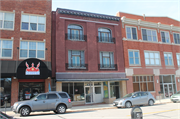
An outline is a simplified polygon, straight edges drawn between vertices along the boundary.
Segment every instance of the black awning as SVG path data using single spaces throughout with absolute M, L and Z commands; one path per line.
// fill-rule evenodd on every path
M 56 81 L 67 82 L 83 82 L 96 81 L 117 81 L 130 80 L 127 78 L 114 78 L 112 79 L 56 79 Z

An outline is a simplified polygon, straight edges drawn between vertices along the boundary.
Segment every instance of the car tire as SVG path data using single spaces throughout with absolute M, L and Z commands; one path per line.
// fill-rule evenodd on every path
M 131 101 L 130 103 L 129 101 L 125 103 L 125 107 L 128 108 L 130 108 L 132 106 Z
M 154 102 L 151 98 L 148 102 L 149 107 L 150 106 L 153 106 L 154 104 Z
M 23 116 L 28 116 L 29 115 L 31 111 L 29 107 L 25 106 L 21 108 L 20 111 L 20 115 Z
M 58 112 L 56 110 L 52 111 L 56 114 L 58 114 Z
M 64 114 L 66 111 L 66 106 L 62 104 L 58 106 L 57 109 L 57 113 L 60 114 Z
M 173 101 L 173 103 L 176 103 L 176 101 Z

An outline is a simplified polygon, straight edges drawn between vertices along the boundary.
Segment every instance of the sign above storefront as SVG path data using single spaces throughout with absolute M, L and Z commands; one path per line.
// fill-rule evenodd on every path
M 28 59 L 27 59 L 21 62 L 18 67 L 17 70 L 17 78 L 20 79 L 47 79 L 48 77 L 49 70 L 48 69 L 46 65 L 43 61 L 40 60 L 35 58 L 30 58 Z

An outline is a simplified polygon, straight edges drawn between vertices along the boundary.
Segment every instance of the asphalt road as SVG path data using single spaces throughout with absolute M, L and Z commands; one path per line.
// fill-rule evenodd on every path
M 73 112 L 69 112 L 65 114 L 55 114 L 52 112 L 43 112 L 45 113 L 40 112 L 36 113 L 32 113 L 27 117 L 20 117 L 18 113 L 17 115 L 16 113 L 15 118 L 22 119 L 131 119 L 131 114 L 130 116 L 131 110 L 133 108 L 126 109 L 128 108 L 116 108 L 118 109 L 113 109 L 97 110 L 87 111 Z M 143 112 L 143 119 L 180 119 L 180 103 L 165 103 L 167 104 L 162 104 L 151 106 L 142 106 L 141 108 Z

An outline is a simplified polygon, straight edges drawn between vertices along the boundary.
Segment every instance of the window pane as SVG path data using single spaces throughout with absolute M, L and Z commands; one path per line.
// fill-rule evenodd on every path
M 154 53 L 150 53 L 150 58 L 154 58 Z
M 130 64 L 134 64 L 134 59 L 133 58 L 129 58 L 129 60 Z
M 68 96 L 64 93 L 59 93 L 60 97 L 63 98 L 68 98 Z
M 170 54 L 168 54 L 168 58 L 171 59 L 172 59 L 172 55 Z
M 139 56 L 138 52 L 135 51 L 134 53 L 136 58 L 140 57 Z
M 22 22 L 29 22 L 29 15 L 22 15 Z
M 38 24 L 38 31 L 45 31 L 45 25 L 43 24 Z
M 58 99 L 57 95 L 55 94 L 48 94 L 48 99 Z
M 22 24 L 21 29 L 26 30 L 28 30 L 29 26 L 29 23 L 26 23 L 22 22 Z
M 133 51 L 129 51 L 129 57 L 133 57 Z
M 80 55 L 80 51 L 72 51 L 72 55 Z
M 0 20 L 3 20 L 3 14 L 4 13 L 0 12 Z
M 38 42 L 37 45 L 37 49 L 40 50 L 45 50 L 45 43 L 43 42 Z
M 136 30 L 136 28 L 132 28 L 133 39 L 137 39 Z
M 173 65 L 172 60 L 173 59 L 169 59 L 169 65 Z
M 9 21 L 14 21 L 14 14 L 12 13 L 4 13 L 4 20 Z
M 0 22 L 0 28 L 2 28 L 3 21 L 1 19 Z
M 154 91 L 154 82 L 148 82 L 148 91 Z
M 139 58 L 135 58 L 135 64 L 139 64 Z
M 154 59 L 150 59 L 151 64 L 154 65 L 155 64 Z
M 37 58 L 44 58 L 44 51 L 39 51 L 38 49 L 37 54 Z
M 143 39 L 143 40 L 147 41 L 147 38 L 146 29 L 142 29 Z
M 27 50 L 20 50 L 20 57 L 27 57 Z
M 13 21 L 4 21 L 4 28 L 13 28 Z
M 149 53 L 146 53 L 145 51 L 145 58 L 149 58 Z
M 36 42 L 29 42 L 29 48 L 30 50 L 33 49 L 31 50 L 36 50 Z
M 37 16 L 30 16 L 30 23 L 37 23 Z
M 36 57 L 36 50 L 29 50 L 29 57 L 34 58 Z
M 147 87 L 146 83 L 140 83 L 141 92 L 142 91 L 147 91 Z
M 140 91 L 139 83 L 133 83 L 133 88 L 134 92 L 139 91 Z
M 153 53 L 155 54 L 155 58 L 159 58 L 159 54 L 157 53 Z
M 36 98 L 39 100 L 46 100 L 46 94 L 43 94 L 39 96 Z
M 154 64 L 160 65 L 160 60 L 158 59 L 155 60 L 156 63 Z
M 95 87 L 95 94 L 101 94 L 101 87 Z
M 37 30 L 37 24 L 35 23 L 30 23 L 30 30 Z
M 45 17 L 38 17 L 38 23 L 45 24 Z
M 2 44 L 2 48 L 5 48 L 12 49 L 12 41 L 4 40 L 3 40 Z
M 168 65 L 168 61 L 169 60 L 165 59 L 165 65 Z
M 21 41 L 20 49 L 28 49 L 28 42 L 25 41 Z
M 145 59 L 145 63 L 148 64 L 150 64 L 149 59 Z
M 11 49 L 2 49 L 2 57 L 11 57 L 12 51 Z
M 1 47 L 1 39 L 0 41 L 0 49 Z

